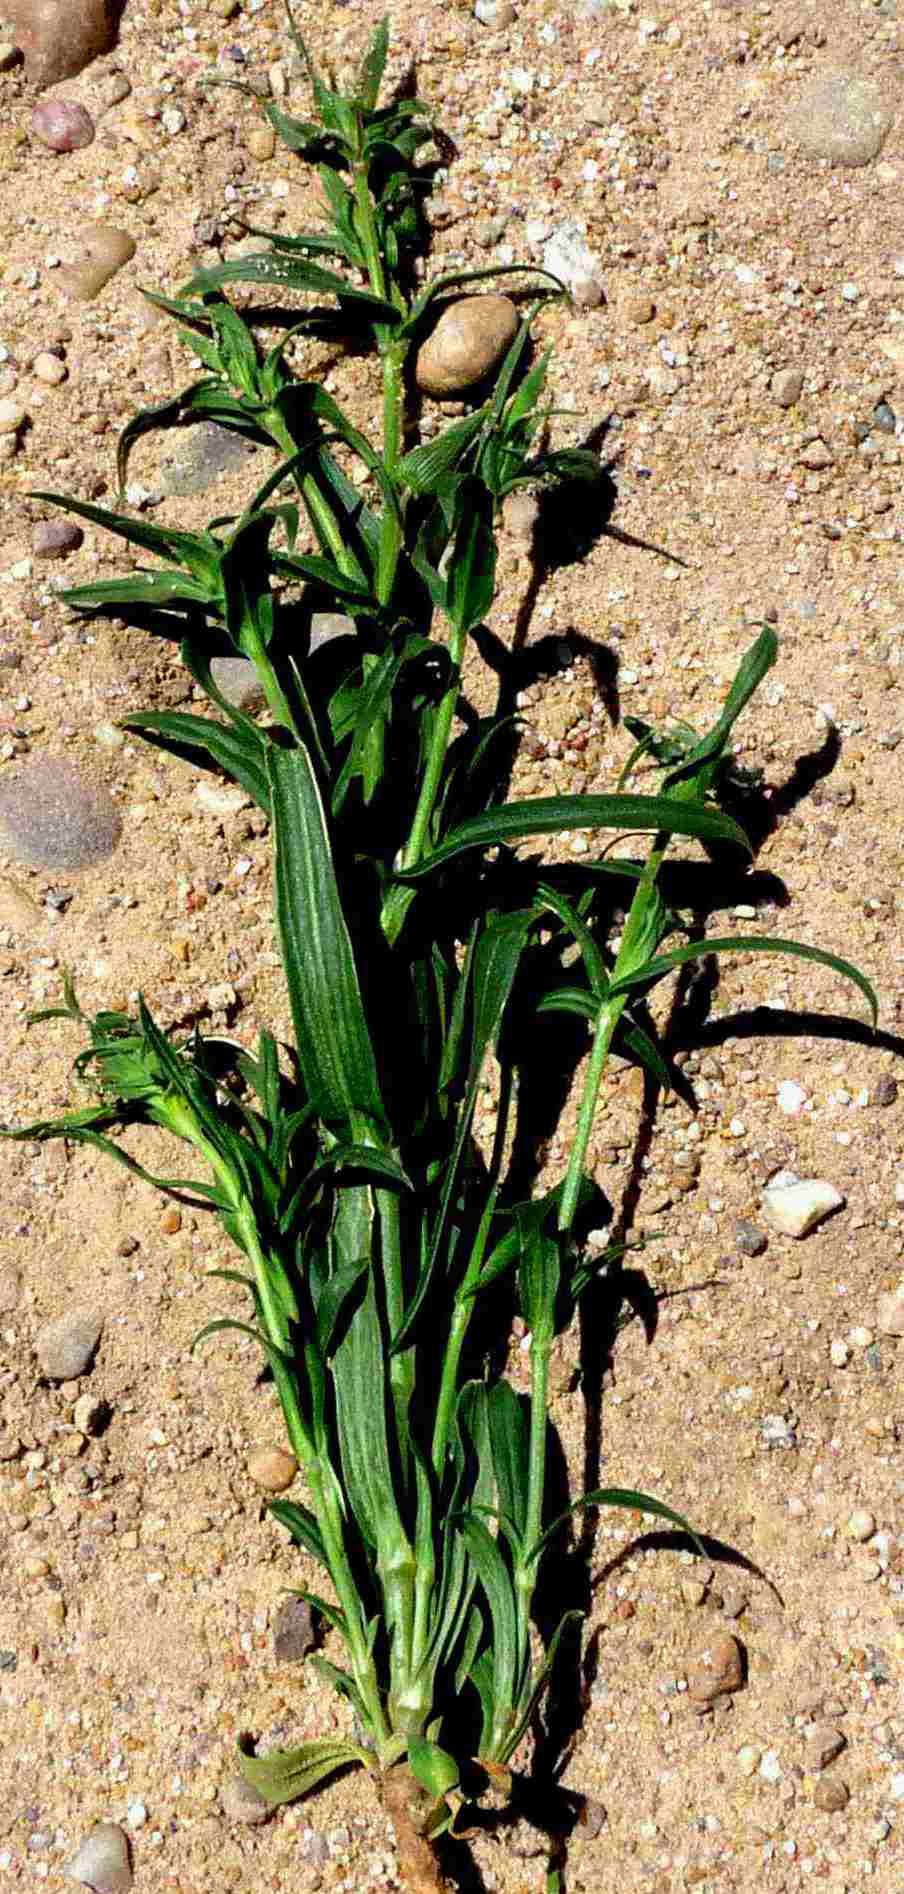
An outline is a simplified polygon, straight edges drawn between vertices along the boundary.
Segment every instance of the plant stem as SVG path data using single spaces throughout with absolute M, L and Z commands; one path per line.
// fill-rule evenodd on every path
M 628 999 L 626 992 L 604 1000 L 598 1013 L 593 1044 L 578 1117 L 578 1121 L 559 1209 L 558 1228 L 563 1234 L 569 1232 L 574 1221 L 599 1092 L 612 1041 Z M 656 884 L 669 839 L 665 834 L 658 834 L 637 883 L 612 974 L 612 983 L 653 954 L 661 936 L 659 898 Z
M 390 1341 L 401 1330 L 405 1312 L 400 1206 L 397 1192 L 377 1189 L 375 1196 L 380 1221 L 382 1266 L 387 1318 Z M 408 1411 L 415 1384 L 415 1362 L 413 1349 L 408 1348 L 390 1357 L 389 1375 L 396 1418 L 399 1451 L 404 1463 L 409 1457 Z
M 546 1453 L 548 1426 L 547 1400 L 548 1392 L 549 1360 L 553 1337 L 551 1332 L 541 1336 L 534 1332 L 531 1345 L 531 1407 L 529 1453 L 528 1487 L 523 1546 L 527 1554 L 540 1537 L 546 1478 Z M 532 1559 L 526 1562 L 522 1559 L 516 1562 L 516 1587 L 519 1610 L 519 1643 L 525 1656 L 528 1650 L 530 1609 L 540 1560 Z
M 403 870 L 416 866 L 424 850 L 441 781 L 459 694 L 460 675 L 466 641 L 466 632 L 455 629 L 450 640 L 449 651 L 452 667 L 452 682 L 440 702 L 436 715 L 426 766 L 408 840 L 402 852 L 400 865 Z M 384 934 L 391 945 L 398 937 L 411 897 L 410 889 L 397 887 L 392 889 L 384 905 L 381 918 Z
M 595 1115 L 599 1090 L 615 1031 L 626 1003 L 626 996 L 619 996 L 616 1000 L 605 1001 L 598 1014 L 593 1043 L 578 1116 L 578 1121 L 559 1207 L 558 1227 L 562 1235 L 570 1232 L 576 1213 L 585 1163 Z

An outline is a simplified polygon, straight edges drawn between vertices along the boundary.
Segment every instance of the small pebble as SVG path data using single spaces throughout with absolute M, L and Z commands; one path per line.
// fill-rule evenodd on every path
M 734 1636 L 726 1632 L 719 1632 L 709 1639 L 688 1670 L 688 1695 L 692 1702 L 707 1704 L 724 1695 L 733 1693 L 741 1688 L 744 1678 L 744 1663 L 742 1646 Z
M 228 703 L 239 709 L 246 710 L 258 708 L 265 702 L 265 695 L 254 665 L 250 660 L 240 656 L 214 656 L 211 661 L 210 668 L 214 683 Z
M 36 357 L 33 364 L 33 371 L 37 378 L 48 385 L 58 385 L 67 379 L 68 372 L 65 362 L 58 356 L 47 351 L 42 351 Z
M 848 1518 L 846 1528 L 849 1537 L 860 1543 L 865 1543 L 870 1539 L 876 1530 L 876 1522 L 872 1513 L 865 1509 L 855 1509 Z
M 91 1366 L 103 1329 L 103 1317 L 94 1310 L 84 1309 L 73 1309 L 44 1325 L 39 1331 L 35 1341 L 35 1349 L 43 1374 L 53 1381 L 75 1380 L 87 1372 Z
M 316 1626 L 312 1608 L 303 1598 L 293 1596 L 284 1600 L 277 1611 L 273 1626 L 273 1652 L 277 1663 L 294 1663 L 302 1661 L 317 1644 Z
M 701 1606 L 706 1598 L 707 1588 L 705 1584 L 698 1579 L 687 1577 L 680 1580 L 680 1587 L 681 1595 L 685 1603 L 693 1607 Z
M 93 300 L 117 272 L 136 255 L 136 243 L 129 234 L 113 226 L 95 224 L 84 226 L 76 232 L 72 242 L 72 261 L 55 273 L 60 287 L 79 300 Z
M 759 1774 L 762 1779 L 773 1784 L 778 1783 L 782 1778 L 782 1769 L 778 1753 L 773 1749 L 769 1749 L 764 1754 L 759 1766 Z
M 838 1813 L 846 1808 L 850 1799 L 850 1791 L 845 1781 L 835 1777 L 826 1777 L 820 1779 L 816 1784 L 813 1795 L 814 1804 L 820 1811 L 828 1813 Z
M 516 17 L 516 10 L 510 0 L 476 0 L 474 11 L 475 18 L 482 24 L 496 30 L 500 30 L 512 24 Z
M 8 397 L 0 399 L 0 434 L 15 433 L 22 427 L 27 417 L 27 410 L 18 402 Z
M 106 1401 L 86 1392 L 75 1401 L 73 1413 L 74 1425 L 82 1435 L 89 1436 L 97 1433 L 108 1414 Z
M 899 1337 L 904 1336 L 904 1290 L 880 1294 L 876 1304 L 876 1325 L 880 1333 L 888 1336 Z
M 878 1080 L 873 1088 L 870 1101 L 874 1106 L 885 1107 L 893 1105 L 898 1099 L 898 1081 L 890 1074 L 883 1074 Z
M 735 1246 L 742 1255 L 755 1258 L 765 1252 L 768 1246 L 768 1237 L 755 1223 L 747 1219 L 739 1219 L 735 1226 L 734 1237 Z
M 830 1348 L 830 1358 L 833 1365 L 840 1368 L 846 1367 L 850 1359 L 850 1350 L 846 1343 L 839 1339 L 831 1341 Z
M 179 1233 L 182 1227 L 182 1218 L 180 1210 L 174 1205 L 167 1208 L 162 1214 L 160 1223 L 161 1231 L 167 1235 L 173 1235 Z
M 245 147 L 251 157 L 260 162 L 266 162 L 274 156 L 276 145 L 276 134 L 274 129 L 267 121 L 256 121 L 249 129 L 245 137 Z
M 740 1773 L 746 1777 L 750 1777 L 755 1774 L 759 1767 L 762 1757 L 762 1751 L 755 1745 L 743 1745 L 737 1754 L 737 1760 Z
M 465 297 L 444 309 L 432 332 L 418 350 L 415 366 L 416 383 L 426 393 L 440 397 L 457 394 L 469 388 L 489 374 L 498 364 L 513 340 L 518 328 L 518 312 L 510 299 L 501 295 Z
M 887 402 L 883 401 L 877 404 L 873 412 L 873 422 L 883 432 L 894 435 L 897 425 L 897 418 L 894 411 Z
M 219 1793 L 220 1803 L 223 1813 L 229 1821 L 255 1826 L 266 1821 L 271 1811 L 271 1806 L 259 1792 L 238 1773 L 221 1782 Z
M 779 1085 L 777 1092 L 777 1103 L 780 1110 L 788 1116 L 799 1116 L 808 1100 L 808 1093 L 798 1082 L 791 1080 L 786 1080 Z
M 812 1179 L 789 1184 L 771 1184 L 764 1192 L 762 1202 L 763 1214 L 774 1229 L 781 1233 L 798 1239 L 807 1235 L 836 1210 L 844 1206 L 845 1198 L 834 1186 L 824 1180 Z
M 625 304 L 625 315 L 627 320 L 635 326 L 643 326 L 652 321 L 656 313 L 653 301 L 647 297 L 631 297 Z
M 127 1894 L 133 1883 L 128 1839 L 123 1829 L 116 1824 L 104 1822 L 94 1828 L 63 1870 L 68 1879 L 94 1890 L 94 1894 Z
M 253 1453 L 248 1460 L 248 1474 L 254 1482 L 266 1490 L 279 1493 L 287 1489 L 295 1479 L 298 1469 L 297 1461 L 291 1454 L 279 1449 L 260 1449 Z
M 49 149 L 61 154 L 85 148 L 93 142 L 95 134 L 94 122 L 85 108 L 77 103 L 55 98 L 42 100 L 34 108 L 31 120 L 33 134 Z
M 805 1740 L 805 1758 L 808 1769 L 815 1771 L 823 1770 L 838 1757 L 846 1746 L 846 1740 L 843 1732 L 833 1725 L 827 1722 L 811 1725 L 807 1732 Z
M 803 390 L 804 377 L 802 371 L 789 368 L 778 371 L 773 375 L 770 385 L 771 392 L 778 405 L 784 408 L 793 407 L 799 400 Z
M 74 522 L 66 520 L 55 520 L 38 523 L 33 530 L 32 545 L 34 556 L 39 559 L 51 559 L 64 557 L 80 548 L 84 541 L 84 530 Z

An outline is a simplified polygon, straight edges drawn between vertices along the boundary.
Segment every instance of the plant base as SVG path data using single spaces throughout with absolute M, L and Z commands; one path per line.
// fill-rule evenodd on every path
M 435 1809 L 435 1802 L 406 1766 L 400 1765 L 385 1773 L 380 1786 L 381 1799 L 394 1827 L 398 1853 L 400 1882 L 407 1894 L 448 1894 L 448 1884 L 440 1869 L 434 1845 L 423 1832 L 426 1823 Z

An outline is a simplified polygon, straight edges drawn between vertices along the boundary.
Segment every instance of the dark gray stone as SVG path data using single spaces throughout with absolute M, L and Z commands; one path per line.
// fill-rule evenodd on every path
M 212 422 L 202 422 L 186 430 L 184 441 L 164 465 L 158 482 L 164 494 L 176 497 L 185 497 L 206 492 L 224 476 L 242 466 L 254 453 L 254 446 L 239 435 Z
M 302 1661 L 317 1642 L 315 1616 L 311 1607 L 301 1597 L 291 1596 L 283 1601 L 277 1613 L 273 1627 L 273 1650 L 276 1661 L 280 1663 L 293 1663 Z
M 30 865 L 58 872 L 72 872 L 107 858 L 115 849 L 121 837 L 121 820 L 105 788 L 87 779 L 69 762 L 53 756 L 35 756 L 20 768 L 0 777 L 0 850 Z

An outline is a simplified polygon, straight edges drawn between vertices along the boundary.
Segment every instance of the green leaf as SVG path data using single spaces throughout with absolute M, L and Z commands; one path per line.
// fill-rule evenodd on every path
M 343 1127 L 363 1117 L 372 1126 L 384 1125 L 385 1114 L 348 931 L 338 889 L 323 804 L 307 751 L 300 744 L 293 752 L 270 750 L 269 767 L 275 838 L 275 873 L 277 918 L 299 1058 L 309 1099 L 324 1123 Z
M 667 797 L 585 795 L 576 797 L 546 797 L 505 804 L 453 829 L 440 844 L 416 866 L 396 873 L 398 881 L 417 880 L 470 848 L 514 844 L 529 837 L 576 829 L 610 828 L 615 830 L 661 832 L 692 836 L 707 842 L 728 842 L 749 851 L 749 844 L 738 825 L 722 813 Z
M 465 452 L 485 425 L 487 410 L 484 406 L 448 428 L 435 439 L 416 447 L 403 456 L 397 467 L 398 478 L 413 494 L 426 495 L 435 493 L 441 481 L 455 469 Z
M 581 1621 L 583 1613 L 574 1608 L 563 1615 L 547 1647 L 544 1659 L 533 1681 L 525 1704 L 521 1714 L 507 1738 L 498 1758 L 503 1763 L 513 1756 L 529 1727 L 543 1693 L 551 1678 L 562 1637 L 569 1626 Z
M 124 605 L 135 604 L 163 611 L 182 609 L 188 611 L 211 607 L 209 588 L 189 578 L 182 572 L 161 570 L 133 572 L 116 579 L 95 582 L 66 589 L 61 595 L 65 603 L 77 610 L 106 610 Z
M 533 919 L 529 911 L 492 917 L 477 941 L 470 960 L 473 986 L 473 1026 L 467 1089 L 459 1110 L 454 1148 L 446 1167 L 442 1197 L 436 1223 L 413 1298 L 407 1308 L 402 1326 L 391 1342 L 393 1354 L 402 1348 L 424 1306 L 442 1248 L 458 1181 L 459 1170 L 474 1111 L 486 1053 L 498 1034 Z
M 737 936 L 733 937 L 715 937 L 687 943 L 657 955 L 645 964 L 613 981 L 611 992 L 612 996 L 637 986 L 654 982 L 675 968 L 686 963 L 727 952 L 746 952 L 765 954 L 786 954 L 828 967 L 857 986 L 866 999 L 875 1026 L 878 1014 L 878 999 L 870 982 L 854 964 L 830 952 L 798 942 L 775 937 Z
M 214 720 L 177 712 L 147 712 L 134 714 L 121 720 L 121 727 L 134 731 L 163 748 L 198 767 L 222 769 L 248 793 L 265 813 L 270 813 L 270 795 L 265 763 L 266 755 L 265 739 L 255 732 L 255 740 L 235 726 L 226 726 Z
M 446 611 L 454 626 L 461 632 L 469 632 L 479 625 L 491 608 L 495 591 L 496 553 L 492 497 L 482 483 L 475 479 L 465 478 L 457 493 L 456 526 L 449 566 L 446 595 Z
M 498 1381 L 488 1390 L 486 1400 L 495 1484 L 500 1514 L 513 1526 L 519 1539 L 523 1539 L 527 1518 L 529 1478 L 529 1442 L 524 1403 L 520 1400 L 509 1382 L 503 1379 Z
M 267 1511 L 291 1533 L 293 1540 L 318 1562 L 329 1570 L 329 1562 L 318 1523 L 313 1513 L 307 1508 L 294 1502 L 279 1499 L 269 1502 Z
M 412 1773 L 423 1787 L 437 1798 L 443 1798 L 458 1785 L 460 1777 L 459 1767 L 453 1756 L 436 1744 L 419 1735 L 408 1737 L 408 1758 Z
M 252 1757 L 239 1749 L 239 1765 L 245 1780 L 274 1806 L 288 1803 L 308 1794 L 340 1769 L 356 1764 L 369 1765 L 373 1757 L 364 1748 L 337 1739 L 329 1738 L 306 1743 L 291 1751 L 274 1750 L 264 1757 Z
M 376 28 L 363 59 L 358 83 L 357 94 L 359 101 L 366 111 L 371 112 L 375 108 L 387 60 L 389 44 L 389 26 L 388 19 L 385 15 Z
M 190 290 L 202 292 L 219 289 L 225 284 L 239 282 L 262 284 L 276 291 L 287 289 L 336 297 L 340 303 L 350 303 L 367 311 L 371 319 L 387 326 L 396 326 L 400 320 L 400 313 L 393 304 L 369 291 L 355 286 L 336 273 L 304 260 L 295 260 L 263 252 L 233 259 L 197 273 L 187 286 Z
M 612 1487 L 589 1492 L 574 1502 L 542 1535 L 526 1555 L 526 1563 L 531 1563 L 542 1556 L 550 1542 L 565 1526 L 575 1511 L 593 1509 L 609 1506 L 646 1513 L 672 1524 L 690 1537 L 701 1557 L 706 1557 L 705 1547 L 694 1529 L 684 1517 L 669 1506 L 645 1493 L 630 1489 Z
M 181 561 L 196 580 L 216 589 L 219 567 L 220 549 L 208 534 L 197 535 L 153 525 L 143 519 L 129 518 L 93 504 L 44 490 L 33 490 L 29 497 L 61 508 L 105 529 L 128 542 L 168 558 Z
M 554 1315 L 561 1277 L 561 1262 L 558 1243 L 542 1231 L 533 1219 L 522 1221 L 521 1225 L 522 1244 L 518 1273 L 519 1296 L 525 1323 L 537 1343 L 549 1342 L 554 1332 Z

